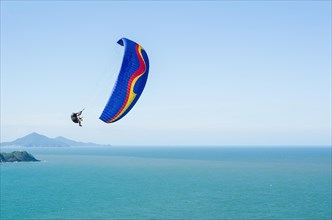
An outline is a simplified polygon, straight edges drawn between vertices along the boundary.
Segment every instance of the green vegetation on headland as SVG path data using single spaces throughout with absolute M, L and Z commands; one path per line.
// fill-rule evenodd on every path
M 27 152 L 25 151 L 16 151 L 9 153 L 1 152 L 0 155 L 0 162 L 33 162 L 40 161 L 33 156 Z

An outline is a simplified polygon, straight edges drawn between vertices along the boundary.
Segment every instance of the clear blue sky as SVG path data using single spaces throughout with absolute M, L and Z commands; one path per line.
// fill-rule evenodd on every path
M 107 1 L 1 1 L 1 141 L 8 141 L 35 131 L 51 137 L 63 136 L 77 140 L 118 145 L 331 145 L 331 1 L 220 1 L 171 2 Z M 115 42 L 124 36 L 139 43 L 146 49 L 150 59 L 150 74 L 145 90 L 133 110 L 121 120 L 112 124 L 105 124 L 98 119 L 111 92 L 122 62 L 123 48 Z M 85 107 L 83 128 L 79 127 L 70 121 L 70 114 Z

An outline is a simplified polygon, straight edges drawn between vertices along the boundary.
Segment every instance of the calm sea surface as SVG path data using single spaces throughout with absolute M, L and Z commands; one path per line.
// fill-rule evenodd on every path
M 331 148 L 203 148 L 131 147 L 111 147 L 107 148 L 25 148 L 42 162 L 36 163 L 5 163 L 0 165 L 1 177 L 0 185 L 1 205 L 1 219 L 168 219 L 318 219 L 331 219 Z M 1 151 L 8 152 L 13 150 L 4 147 Z

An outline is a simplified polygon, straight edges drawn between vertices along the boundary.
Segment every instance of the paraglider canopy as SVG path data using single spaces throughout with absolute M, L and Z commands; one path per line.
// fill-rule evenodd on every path
M 107 123 L 112 123 L 119 120 L 127 114 L 134 106 L 141 95 L 143 91 L 148 77 L 149 67 L 149 62 L 147 54 L 141 45 L 137 44 L 137 43 L 126 38 L 121 38 L 117 43 L 123 46 L 125 50 L 122 63 L 121 68 L 119 73 L 111 95 L 100 117 L 101 120 Z

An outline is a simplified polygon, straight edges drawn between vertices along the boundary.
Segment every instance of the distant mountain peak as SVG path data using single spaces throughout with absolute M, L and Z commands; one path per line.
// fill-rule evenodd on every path
M 42 135 L 36 132 L 33 132 L 27 135 Z
M 59 136 L 53 139 L 62 140 L 68 140 L 68 139 L 62 136 Z
M 60 147 L 81 146 L 104 146 L 97 144 L 93 143 L 89 143 L 79 142 L 65 138 L 66 137 L 59 136 L 55 138 L 50 138 L 44 135 L 34 132 L 31 133 L 18 139 L 17 139 L 11 142 L 5 142 L 1 143 L 1 146 L 13 146 L 34 147 Z
M 44 135 L 40 134 L 36 132 L 32 132 L 29 134 L 25 136 L 42 136 L 47 137 Z

